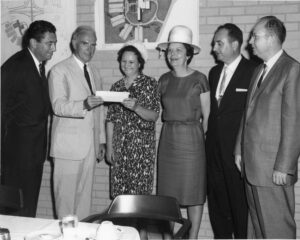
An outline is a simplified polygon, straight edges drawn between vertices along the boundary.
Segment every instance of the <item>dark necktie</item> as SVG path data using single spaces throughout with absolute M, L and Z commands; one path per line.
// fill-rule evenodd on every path
M 225 88 L 225 82 L 227 74 L 227 68 L 228 67 L 224 66 L 224 71 L 223 76 L 220 83 L 219 94 L 217 101 L 218 102 L 218 106 L 219 106 L 221 101 L 224 94 Z
M 45 63 L 43 62 L 42 61 L 39 65 L 39 69 L 40 75 L 44 81 L 45 78 L 46 80 L 45 69 Z
M 261 75 L 257 83 L 257 88 L 259 88 L 261 84 L 267 69 L 267 65 L 265 64 L 263 64 L 263 67 Z
M 93 92 L 90 79 L 89 74 L 87 70 L 87 66 L 88 65 L 84 64 L 84 75 L 88 84 L 90 90 L 92 95 L 93 95 Z

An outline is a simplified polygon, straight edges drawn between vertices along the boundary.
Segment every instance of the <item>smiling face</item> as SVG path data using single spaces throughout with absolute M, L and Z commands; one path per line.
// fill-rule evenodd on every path
M 167 57 L 169 64 L 173 67 L 186 66 L 188 57 L 187 55 L 187 51 L 183 43 L 170 43 L 167 49 Z
M 134 52 L 129 51 L 125 51 L 122 56 L 120 63 L 120 64 L 122 71 L 126 77 L 136 77 L 139 73 L 139 64 L 137 56 Z
M 40 62 L 49 60 L 52 58 L 53 54 L 56 50 L 56 45 L 57 41 L 56 34 L 51 32 L 46 32 L 45 34 L 44 32 L 44 37 L 39 41 L 33 38 L 30 41 L 30 48 L 33 53 Z
M 228 30 L 224 29 L 221 29 L 215 34 L 213 42 L 213 51 L 218 60 L 227 64 L 230 64 L 239 54 L 239 46 L 237 41 L 232 41 L 228 34 Z
M 77 58 L 84 63 L 86 63 L 90 61 L 94 55 L 96 47 L 96 41 L 97 41 L 96 37 L 94 33 L 90 31 L 85 31 L 84 33 L 80 34 L 77 38 L 72 40 L 72 45 L 74 49 L 74 53 Z

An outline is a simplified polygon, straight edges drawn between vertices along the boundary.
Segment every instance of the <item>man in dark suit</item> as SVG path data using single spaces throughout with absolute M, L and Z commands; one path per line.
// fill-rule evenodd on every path
M 43 164 L 46 157 L 47 137 L 47 121 L 49 113 L 50 105 L 47 80 L 45 74 L 45 62 L 51 58 L 56 48 L 56 28 L 49 22 L 40 20 L 31 23 L 24 36 L 23 41 L 23 49 L 12 56 L 1 67 L 1 119 L 2 155 L 1 170 L 2 184 L 18 187 L 23 190 L 23 195 L 24 205 L 23 209 L 15 214 L 22 216 L 35 217 L 43 169 Z
M 250 84 L 246 107 L 236 145 L 235 153 L 236 163 L 246 177 L 246 191 L 251 219 L 251 225 L 248 230 L 251 238 L 296 238 L 296 226 L 294 218 L 295 210 L 294 184 L 297 180 L 297 167 L 300 150 L 300 64 L 281 49 L 286 36 L 286 30 L 284 24 L 274 16 L 267 16 L 258 20 L 253 29 L 250 41 L 255 54 L 263 60 L 264 64 L 258 67 L 254 74 Z
M 234 148 L 237 135 L 245 105 L 246 98 L 251 76 L 256 65 L 245 58 L 241 54 L 241 46 L 243 42 L 243 35 L 241 30 L 234 24 L 228 23 L 218 27 L 215 33 L 213 41 L 213 51 L 219 63 L 211 69 L 209 76 L 209 80 L 211 91 L 211 110 L 208 125 L 208 130 L 206 138 L 206 143 L 208 187 L 208 203 L 210 219 L 215 238 L 246 238 L 247 228 L 247 220 L 248 214 L 244 183 L 236 166 L 234 160 Z

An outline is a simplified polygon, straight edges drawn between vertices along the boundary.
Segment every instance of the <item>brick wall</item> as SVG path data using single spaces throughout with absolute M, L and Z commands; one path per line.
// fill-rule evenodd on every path
M 231 22 L 236 24 L 243 30 L 245 39 L 247 40 L 249 32 L 256 20 L 260 17 L 267 15 L 275 15 L 281 19 L 285 23 L 287 30 L 287 38 L 283 48 L 297 60 L 300 61 L 300 1 L 223 1 L 199 0 L 200 4 L 199 29 L 200 34 L 199 38 L 202 49 L 201 53 L 194 58 L 191 64 L 192 67 L 206 74 L 214 64 L 213 58 L 210 54 L 212 37 L 214 32 L 219 25 L 227 22 Z M 96 165 L 94 180 L 92 206 L 91 212 L 98 212 L 103 210 L 110 203 L 109 196 L 109 167 L 103 162 Z M 102 74 L 105 89 L 109 89 L 110 85 L 117 80 L 120 79 L 120 75 L 116 58 L 116 51 L 97 51 L 93 60 L 99 68 Z M 46 162 L 44 172 L 42 185 L 38 208 L 38 216 L 48 218 L 53 216 L 52 204 L 50 190 L 50 185 L 51 167 L 49 162 Z M 84 24 L 94 26 L 94 0 L 77 0 L 77 19 L 78 25 Z M 149 50 L 149 59 L 145 67 L 145 74 L 158 78 L 160 75 L 168 70 L 163 59 L 159 59 L 158 51 L 153 50 Z M 206 204 L 199 234 L 199 238 L 212 238 L 212 233 Z M 300 228 L 300 182 L 296 186 L 296 219 L 298 228 Z M 157 138 L 159 135 L 161 123 L 157 122 Z M 300 231 L 297 236 L 300 237 Z

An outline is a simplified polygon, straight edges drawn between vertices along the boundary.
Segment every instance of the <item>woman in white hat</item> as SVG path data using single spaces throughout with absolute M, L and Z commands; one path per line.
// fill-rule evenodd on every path
M 158 152 L 158 194 L 176 197 L 182 207 L 187 207 L 187 214 L 192 224 L 189 234 L 189 239 L 196 239 L 198 234 L 202 217 L 203 207 L 206 197 L 206 164 L 204 142 L 204 138 L 206 130 L 210 107 L 210 98 L 209 85 L 205 75 L 189 67 L 194 54 L 199 53 L 200 48 L 192 43 L 192 33 L 190 29 L 185 26 L 175 26 L 169 33 L 168 42 L 159 44 L 158 48 L 166 52 L 166 60 L 171 70 L 160 77 L 159 82 L 159 88 L 163 110 L 162 114 L 163 124 Z
M 147 76 L 142 73 L 147 57 L 147 51 L 144 45 L 140 42 L 130 42 L 120 49 L 118 53 L 118 59 L 120 70 L 124 77 L 112 85 L 111 91 L 125 92 L 129 92 L 129 98 L 120 103 L 114 103 L 109 105 L 107 116 L 107 160 L 111 165 L 111 196 L 113 198 L 121 194 L 151 194 L 153 187 L 154 164 L 156 155 L 155 140 L 155 122 L 159 115 L 160 107 L 159 103 L 158 84 L 154 78 Z

